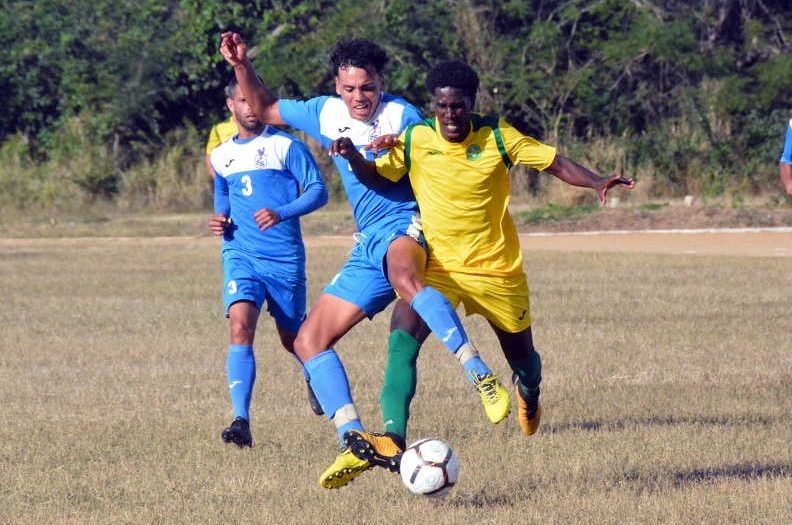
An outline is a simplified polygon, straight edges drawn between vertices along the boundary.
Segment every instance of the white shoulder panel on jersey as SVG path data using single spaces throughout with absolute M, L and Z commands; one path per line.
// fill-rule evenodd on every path
M 372 119 L 366 122 L 356 120 L 351 117 L 345 104 L 340 98 L 329 98 L 322 108 L 319 116 L 320 124 L 320 133 L 331 140 L 343 137 L 349 137 L 355 145 L 359 146 L 367 144 L 381 135 L 401 133 L 401 122 L 405 107 L 401 103 L 390 101 L 382 101 L 376 113 Z
M 293 139 L 279 130 L 268 126 L 260 135 L 244 143 L 238 143 L 233 140 L 226 141 L 211 152 L 211 162 L 217 173 L 226 178 L 240 172 L 247 172 L 259 170 L 284 170 L 286 156 Z

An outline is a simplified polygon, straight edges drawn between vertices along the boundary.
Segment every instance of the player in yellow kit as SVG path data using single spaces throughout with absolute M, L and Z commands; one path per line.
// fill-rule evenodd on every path
M 447 61 L 436 65 L 428 75 L 427 86 L 432 94 L 434 117 L 409 127 L 399 136 L 381 137 L 368 146 L 372 149 L 392 148 L 374 162 L 368 162 L 343 138 L 331 144 L 330 152 L 345 157 L 359 178 L 371 185 L 383 184 L 382 176 L 394 182 L 408 175 L 421 211 L 423 231 L 429 247 L 429 257 L 425 275 L 426 285 L 436 288 L 454 305 L 463 304 L 468 315 L 477 313 L 489 320 L 512 371 L 518 407 L 519 427 L 528 436 L 537 431 L 541 415 L 540 402 L 541 360 L 533 345 L 528 289 L 516 227 L 508 211 L 510 196 L 509 168 L 516 163 L 550 173 L 569 184 L 596 189 L 603 204 L 609 189 L 615 186 L 634 187 L 634 181 L 615 175 L 604 178 L 558 154 L 555 149 L 521 133 L 500 118 L 472 113 L 479 82 L 477 74 L 465 62 Z
M 227 120 L 215 124 L 210 130 L 205 148 L 205 162 L 209 173 L 214 180 L 215 172 L 211 164 L 211 153 L 215 148 L 238 133 L 238 127 L 232 114 Z

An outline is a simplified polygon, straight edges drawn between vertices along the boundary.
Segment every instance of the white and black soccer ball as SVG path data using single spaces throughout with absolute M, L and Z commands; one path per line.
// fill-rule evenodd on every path
M 429 438 L 420 440 L 410 445 L 403 453 L 400 464 L 400 472 L 401 478 L 406 487 L 414 494 L 430 496 L 444 496 L 457 481 L 459 474 L 459 463 L 458 458 L 449 445 L 440 439 Z

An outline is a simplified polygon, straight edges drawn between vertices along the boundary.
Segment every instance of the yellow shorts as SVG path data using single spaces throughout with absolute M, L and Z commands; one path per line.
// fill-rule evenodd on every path
M 456 307 L 461 301 L 467 315 L 480 314 L 497 327 L 509 333 L 515 333 L 527 329 L 531 324 L 528 284 L 524 273 L 511 276 L 490 276 L 474 275 L 456 272 L 437 272 L 429 271 L 425 276 L 425 284 L 438 290 Z

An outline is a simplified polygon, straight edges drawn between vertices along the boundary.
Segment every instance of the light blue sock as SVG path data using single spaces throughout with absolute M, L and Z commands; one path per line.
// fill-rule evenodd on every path
M 410 306 L 423 320 L 449 351 L 455 353 L 464 344 L 468 341 L 468 337 L 459 317 L 449 301 L 438 291 L 430 287 L 426 287 L 415 296 Z
M 249 410 L 256 374 L 256 366 L 254 353 L 252 345 L 229 345 L 227 357 L 227 376 L 230 395 L 235 418 L 239 416 L 250 422 Z
M 458 315 L 452 305 L 440 292 L 433 288 L 427 286 L 415 296 L 411 304 L 412 309 L 417 312 L 432 331 L 451 352 L 455 354 L 462 345 L 469 342 L 467 334 Z M 462 363 L 466 373 L 466 379 L 472 384 L 474 375 L 481 376 L 493 373 L 479 355 L 475 355 Z
M 474 382 L 473 374 L 480 377 L 485 376 L 492 373 L 491 369 L 486 364 L 479 356 L 475 356 L 466 361 L 463 365 L 463 367 L 466 372 L 466 378 L 472 385 Z
M 315 396 L 320 403 L 327 417 L 333 421 L 336 427 L 340 444 L 343 446 L 343 434 L 349 430 L 364 430 L 356 411 L 352 398 L 351 391 L 346 373 L 342 363 L 333 349 L 329 349 L 305 361 L 305 365 Z M 335 417 L 339 411 L 344 412 L 338 414 L 339 418 Z

